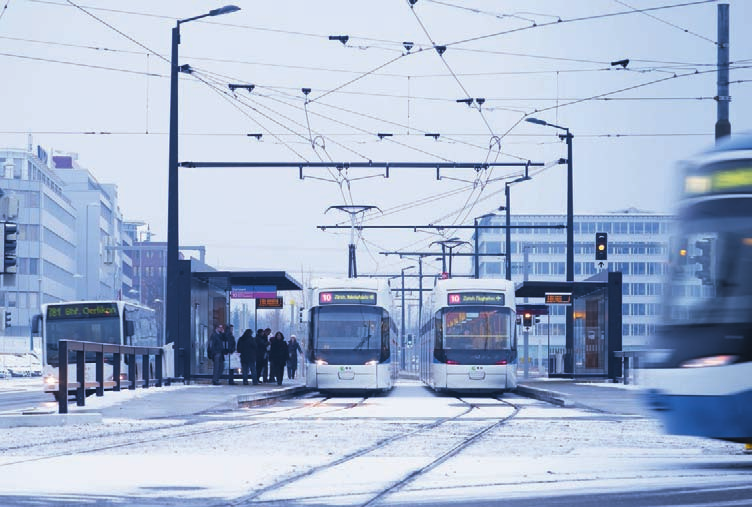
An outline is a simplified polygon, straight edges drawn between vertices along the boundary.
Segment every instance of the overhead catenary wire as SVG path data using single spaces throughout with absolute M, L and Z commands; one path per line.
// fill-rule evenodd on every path
M 445 44 L 449 47 L 467 43 L 529 30 L 542 28 L 557 25 L 602 19 L 612 17 L 668 9 L 685 7 L 710 3 L 714 3 L 718 0 L 698 0 L 696 1 L 651 7 L 626 11 L 607 13 L 596 15 L 584 16 L 577 18 L 561 19 L 556 21 L 532 25 L 484 35 L 472 37 L 452 42 Z
M 11 0 L 6 0 L 6 1 L 1 11 L 0 12 L 0 20 L 2 19 L 5 14 L 7 10 Z
M 679 30 L 685 33 L 689 34 L 706 41 L 711 43 L 717 46 L 719 44 L 714 40 L 685 28 L 665 20 L 648 12 L 642 11 L 640 13 L 657 21 Z M 639 12 L 637 8 L 621 0 L 612 0 L 621 5 Z

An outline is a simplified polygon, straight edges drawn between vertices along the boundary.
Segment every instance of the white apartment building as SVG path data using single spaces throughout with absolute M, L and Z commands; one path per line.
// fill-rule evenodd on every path
M 0 310 L 11 312 L 11 326 L 3 330 L 0 336 L 0 352 L 29 350 L 30 318 L 39 312 L 41 303 L 87 299 L 118 299 L 130 290 L 131 282 L 127 275 L 130 258 L 117 248 L 130 239 L 122 233 L 122 217 L 117 204 L 116 186 L 99 184 L 90 172 L 77 164 L 75 154 L 50 155 L 40 147 L 33 148 L 31 141 L 26 149 L 0 149 L 0 187 L 7 196 L 18 202 L 18 215 L 6 219 L 18 223 L 17 273 L 0 275 Z
M 585 280 L 600 270 L 595 261 L 595 232 L 606 232 L 608 236 L 608 263 L 603 269 L 623 272 L 622 336 L 624 349 L 641 347 L 653 334 L 661 312 L 661 299 L 666 268 L 668 260 L 669 235 L 674 219 L 672 215 L 648 212 L 632 208 L 622 211 L 574 216 L 574 281 Z M 512 279 L 519 284 L 523 279 L 546 281 L 564 281 L 566 274 L 566 228 L 520 228 L 511 230 Z M 478 224 L 479 253 L 504 253 L 506 237 L 505 229 L 483 229 L 482 225 L 506 225 L 504 214 L 482 218 Z M 550 306 L 550 346 L 563 346 L 565 341 L 565 305 Z M 566 215 L 511 215 L 511 226 L 566 225 Z M 505 277 L 505 260 L 503 256 L 497 258 L 480 256 L 480 277 Z M 548 318 L 544 317 L 540 323 L 531 328 L 531 336 L 549 338 Z M 529 303 L 544 303 L 532 299 Z

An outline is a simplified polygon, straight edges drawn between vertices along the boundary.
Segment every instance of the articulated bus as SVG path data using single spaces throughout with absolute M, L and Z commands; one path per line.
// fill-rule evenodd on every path
M 77 302 L 51 303 L 42 305 L 41 326 L 43 357 L 42 361 L 43 367 L 44 391 L 52 394 L 55 398 L 59 398 L 58 372 L 60 339 L 148 347 L 159 347 L 155 311 L 149 308 L 123 301 L 75 301 Z M 86 358 L 86 383 L 95 382 L 95 356 L 87 353 Z M 114 387 L 113 368 L 110 360 L 105 356 L 104 385 L 109 388 Z M 76 366 L 74 361 L 69 367 L 68 379 L 76 379 Z M 127 380 L 127 368 L 123 357 L 121 380 Z M 153 363 L 149 376 L 153 378 Z M 141 365 L 137 360 L 137 369 Z
M 645 369 L 641 371 L 641 383 L 645 383 L 649 403 L 670 433 L 708 437 L 751 444 L 752 440 L 752 135 L 743 135 L 725 141 L 687 162 L 682 177 L 682 194 L 678 212 L 678 235 L 674 237 L 669 266 L 669 281 L 664 293 L 664 315 Z
M 370 279 L 327 279 L 315 282 L 311 288 L 313 304 L 309 312 L 309 330 L 306 351 L 306 364 L 307 386 L 323 391 L 389 391 L 393 386 L 398 373 L 397 327 L 390 315 L 392 308 L 392 296 L 389 286 L 382 281 Z
M 498 279 L 450 279 L 437 281 L 424 315 L 419 339 L 420 355 L 420 378 L 422 382 L 437 391 L 480 392 L 507 391 L 517 387 L 517 364 L 516 313 L 514 284 L 510 281 Z

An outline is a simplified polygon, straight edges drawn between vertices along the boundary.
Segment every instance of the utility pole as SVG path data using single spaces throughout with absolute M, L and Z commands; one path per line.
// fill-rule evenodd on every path
M 729 118 L 729 104 L 731 100 L 729 86 L 729 61 L 730 57 L 729 38 L 729 27 L 730 21 L 729 4 L 719 4 L 717 11 L 717 24 L 718 38 L 717 61 L 718 65 L 717 76 L 717 121 L 715 125 L 715 138 L 717 142 L 723 138 L 730 136 L 731 130 Z

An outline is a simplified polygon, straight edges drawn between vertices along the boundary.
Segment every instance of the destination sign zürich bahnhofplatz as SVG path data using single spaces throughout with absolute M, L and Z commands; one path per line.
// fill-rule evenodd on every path
M 376 294 L 372 292 L 344 291 L 332 292 L 323 292 L 319 294 L 319 305 L 344 304 L 352 304 L 377 305 Z
M 504 305 L 505 301 L 504 294 L 496 293 L 489 293 L 470 292 L 466 293 L 448 293 L 448 305 L 476 305 L 480 304 L 493 305 Z

